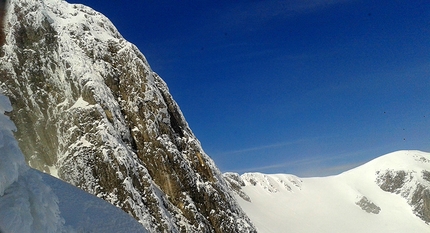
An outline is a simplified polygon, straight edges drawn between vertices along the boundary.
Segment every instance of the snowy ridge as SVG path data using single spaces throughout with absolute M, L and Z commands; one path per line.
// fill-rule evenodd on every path
M 179 232 L 183 231 L 206 232 L 255 232 L 253 225 L 234 199 L 233 195 L 213 161 L 204 152 L 191 130 L 163 80 L 153 72 L 145 58 L 135 46 L 125 40 L 106 17 L 86 6 L 69 4 L 60 0 L 11 0 L 7 13 L 6 34 L 6 43 L 0 50 L 0 86 L 10 99 L 15 110 L 9 114 L 18 129 L 15 135 L 28 164 L 33 168 L 56 175 L 60 178 L 119 207 L 135 218 L 151 232 Z
M 255 185 L 253 186 L 259 185 L 263 189 L 269 192 L 276 193 L 285 190 L 289 192 L 293 192 L 295 190 L 300 190 L 302 181 L 297 177 L 293 175 L 277 174 L 279 175 L 268 175 L 260 173 L 246 173 L 241 176 L 245 183 L 245 185 Z
M 242 207 L 255 224 L 259 232 L 385 232 L 429 232 L 430 200 L 430 153 L 418 151 L 398 151 L 380 157 L 354 169 L 335 176 L 314 178 L 299 178 L 293 175 L 275 174 L 247 173 L 240 176 L 238 183 L 242 183 L 240 190 L 244 194 L 237 193 L 236 197 Z M 228 172 L 227 179 L 235 175 Z M 250 199 L 242 198 L 243 194 L 247 195 Z

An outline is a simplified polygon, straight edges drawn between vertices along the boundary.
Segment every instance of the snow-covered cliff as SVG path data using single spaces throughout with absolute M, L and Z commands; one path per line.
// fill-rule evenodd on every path
M 24 157 L 13 134 L 16 129 L 13 123 L 4 113 L 12 110 L 9 100 L 0 93 L 0 208 L 0 233 L 56 233 L 101 232 L 105 233 L 112 232 L 147 232 L 142 225 L 121 210 L 106 202 L 53 177 L 30 168 L 25 162 Z
M 11 0 L 6 15 L 6 44 L 0 49 L 0 86 L 10 99 L 14 109 L 9 115 L 19 129 L 15 135 L 28 163 L 34 168 L 50 173 L 119 207 L 137 219 L 152 232 L 255 232 L 253 225 L 238 205 L 215 164 L 204 152 L 189 127 L 163 80 L 152 71 L 145 58 L 134 45 L 126 41 L 107 18 L 84 5 L 73 5 L 61 0 Z
M 65 231 L 63 220 L 59 215 L 58 198 L 42 180 L 40 175 L 28 167 L 12 133 L 16 129 L 12 121 L 4 115 L 5 111 L 11 111 L 11 106 L 9 100 L 0 93 L 0 195 L 0 232 L 41 232 L 60 232 Z

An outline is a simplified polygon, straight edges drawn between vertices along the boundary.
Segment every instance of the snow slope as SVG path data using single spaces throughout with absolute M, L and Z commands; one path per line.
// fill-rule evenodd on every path
M 15 126 L 3 112 L 12 110 L 9 100 L 4 96 L 0 94 L 0 194 L 0 232 L 60 232 L 64 230 L 63 221 L 59 215 L 58 200 L 56 196 L 51 192 L 48 186 L 43 183 L 40 176 L 34 174 L 25 163 L 24 158 L 13 136 L 12 131 L 15 130 Z
M 0 219 L 0 232 L 4 233 L 29 232 L 37 233 L 78 232 L 146 232 L 142 225 L 118 208 L 102 200 L 53 177 L 35 170 L 28 167 L 13 135 L 12 131 L 16 130 L 14 124 L 4 113 L 12 110 L 9 100 L 4 96 L 0 94 Z
M 428 209 L 428 201 L 421 197 L 418 198 L 418 204 L 414 205 L 414 197 L 418 197 L 418 194 L 429 195 L 430 182 L 425 175 L 430 169 L 430 154 L 418 151 L 400 151 L 385 155 L 359 167 L 335 176 L 302 179 L 292 175 L 280 174 L 269 175 L 258 173 L 248 173 L 240 176 L 230 173 L 224 174 L 228 179 L 232 179 L 242 183 L 242 196 L 235 195 L 241 206 L 257 227 L 258 232 L 264 233 L 285 232 L 325 232 L 329 233 L 360 232 L 385 232 L 390 233 L 399 232 L 430 232 L 430 226 L 418 216 L 420 211 L 416 206 L 420 205 Z M 394 179 L 397 176 L 389 176 L 393 179 L 382 179 L 397 171 L 401 174 L 406 174 L 403 179 Z M 245 195 L 250 198 L 250 202 L 241 197 Z M 393 192 L 383 190 L 387 190 L 391 187 Z
M 88 232 L 113 233 L 122 232 L 126 233 L 135 232 L 143 233 L 147 232 L 141 224 L 129 215 L 120 209 L 101 199 L 56 178 L 47 174 L 37 171 L 42 177 L 44 182 L 51 188 L 53 193 L 60 199 L 58 204 L 61 215 L 64 219 L 67 226 L 72 227 L 77 232 Z

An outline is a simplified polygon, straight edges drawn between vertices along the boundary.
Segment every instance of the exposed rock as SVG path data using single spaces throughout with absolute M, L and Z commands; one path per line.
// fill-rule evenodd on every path
M 407 180 L 407 175 L 405 171 L 395 171 L 397 172 L 391 171 L 387 171 L 387 172 L 379 174 L 378 179 L 378 183 L 381 189 L 385 191 L 395 193 L 399 193 Z
M 380 171 L 377 175 L 377 183 L 382 190 L 389 192 L 398 194 L 405 198 L 412 208 L 415 214 L 427 223 L 430 223 L 430 172 L 425 170 L 421 171 L 421 175 L 417 171 L 409 172 L 401 170 L 399 171 L 388 170 L 386 171 Z
M 251 202 L 251 198 L 245 193 L 242 191 L 242 187 L 246 186 L 245 185 L 245 183 L 242 179 L 239 174 L 235 173 L 227 172 L 229 173 L 224 173 L 223 175 L 229 186 L 233 191 L 243 199 L 249 202 Z
M 356 206 L 357 204 L 360 208 L 368 213 L 379 214 L 379 213 L 381 210 L 382 209 L 375 204 L 369 200 L 368 201 L 367 197 L 363 196 L 360 200 L 356 202 Z
M 5 41 L 4 25 L 5 19 L 4 21 L 6 10 L 6 0 L 0 0 L 0 46 L 2 46 L 3 45 Z
M 427 223 L 430 223 L 430 189 L 427 187 L 426 189 L 423 185 L 418 185 L 416 189 L 413 193 L 411 198 L 410 203 L 414 208 L 413 208 L 416 215 L 422 219 Z
M 204 152 L 189 127 L 163 80 L 151 70 L 145 58 L 136 47 L 124 39 L 106 17 L 83 5 L 71 5 L 59 0 L 11 0 L 7 16 L 6 44 L 2 48 L 0 54 L 0 86 L 9 97 L 14 108 L 10 115 L 18 129 L 16 136 L 29 164 L 34 168 L 47 172 L 58 170 L 58 177 L 104 199 L 121 208 L 133 216 L 152 232 L 255 232 L 253 225 L 237 204 L 229 188 L 214 163 Z
M 254 186 L 261 186 L 265 190 L 272 193 L 276 193 L 282 191 L 280 190 L 285 190 L 289 192 L 293 192 L 293 188 L 300 190 L 302 184 L 302 180 L 296 176 L 292 175 L 284 175 L 280 177 L 273 177 L 269 175 L 260 173 L 246 173 L 242 175 L 241 174 L 241 178 L 246 185 L 250 184 Z
M 302 181 L 301 179 L 293 175 L 281 174 L 283 175 L 275 176 L 259 173 L 247 173 L 240 175 L 236 173 L 227 172 L 223 174 L 224 177 L 231 189 L 235 191 L 235 193 L 245 201 L 252 202 L 252 200 L 242 189 L 246 186 L 255 186 L 261 188 L 266 191 L 270 193 L 289 192 L 294 192 L 301 189 Z

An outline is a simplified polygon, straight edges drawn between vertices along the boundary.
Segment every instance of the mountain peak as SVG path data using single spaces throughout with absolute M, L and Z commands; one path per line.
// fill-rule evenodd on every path
M 430 152 L 413 151 L 398 151 L 384 155 L 358 167 L 335 176 L 311 178 L 299 178 L 293 175 L 279 174 L 246 173 L 241 175 L 230 173 L 224 175 L 235 191 L 240 205 L 255 223 L 260 232 L 281 232 L 287 228 L 293 232 L 417 232 L 429 232 L 430 213 Z M 306 226 L 301 224 L 306 218 Z
M 42 171 L 54 173 L 60 178 L 121 208 L 139 221 L 151 232 L 178 232 L 183 231 L 206 232 L 255 232 L 253 225 L 238 205 L 213 161 L 204 151 L 169 92 L 166 84 L 150 67 L 143 54 L 132 44 L 126 41 L 106 17 L 86 6 L 69 4 L 59 0 L 11 0 L 6 17 L 6 44 L 1 48 L 0 67 L 0 86 L 10 99 L 14 109 L 9 115 L 17 127 L 16 137 L 28 163 L 32 167 Z
M 378 171 L 386 169 L 401 170 L 430 170 L 430 158 L 428 155 L 428 153 L 416 150 L 402 150 L 400 151 L 392 152 L 374 159 L 371 161 L 356 168 L 346 172 L 346 173 L 361 172 L 365 170 L 372 171 L 370 170 Z

